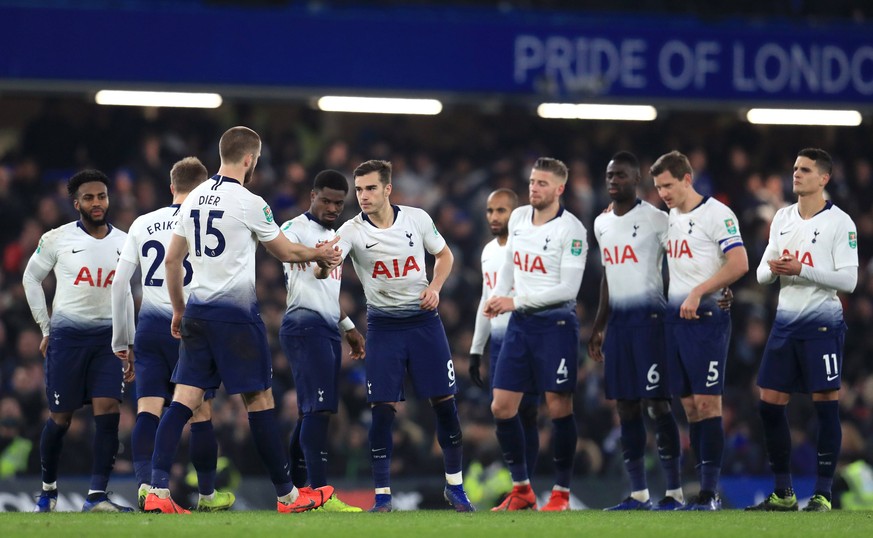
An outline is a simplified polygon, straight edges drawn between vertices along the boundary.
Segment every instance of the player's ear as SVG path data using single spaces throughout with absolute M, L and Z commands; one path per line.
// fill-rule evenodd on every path
M 392 183 L 389 183 L 385 185 L 385 193 L 386 197 L 389 196 L 390 196 L 392 189 Z
M 558 196 L 561 196 L 563 193 L 566 187 L 566 183 L 559 183 L 559 184 L 556 191 Z

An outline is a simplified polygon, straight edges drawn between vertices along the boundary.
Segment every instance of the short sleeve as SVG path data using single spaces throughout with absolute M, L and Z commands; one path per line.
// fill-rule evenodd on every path
M 649 221 L 661 245 L 666 247 L 667 241 L 667 237 L 669 226 L 669 217 L 665 212 L 655 209 L 650 212 Z
M 266 242 L 274 239 L 279 235 L 280 230 L 274 219 L 272 211 L 269 205 L 261 196 L 253 195 L 247 200 L 246 215 L 246 225 L 257 237 L 260 242 Z
M 418 210 L 415 218 L 420 232 L 423 238 L 425 248 L 430 254 L 434 255 L 442 251 L 446 245 L 446 241 L 436 228 L 435 224 L 429 215 L 424 210 Z
M 294 220 L 288 220 L 281 227 L 281 231 L 291 242 L 303 244 L 303 240 L 300 236 L 299 231 L 299 225 L 295 226 Z
M 344 260 L 354 249 L 355 239 L 357 234 L 355 232 L 353 220 L 351 218 L 340 227 L 336 235 L 340 237 L 335 246 L 341 250 L 343 258 Z
M 706 222 L 708 234 L 713 241 L 717 242 L 721 251 L 725 253 L 734 248 L 743 246 L 743 242 L 739 228 L 738 220 L 734 213 L 726 206 L 720 203 L 715 203 L 710 210 L 710 215 Z

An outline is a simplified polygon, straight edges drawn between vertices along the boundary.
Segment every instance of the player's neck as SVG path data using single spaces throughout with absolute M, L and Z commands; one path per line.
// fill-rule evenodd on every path
M 184 202 L 187 197 L 189 193 L 178 194 L 178 193 L 173 196 L 172 204 L 175 205 L 180 205 Z
M 703 196 L 695 191 L 692 191 L 686 198 L 682 204 L 677 207 L 680 213 L 687 213 L 695 209 L 703 200 Z
M 508 240 L 508 234 L 504 235 L 499 235 L 495 236 L 499 246 L 505 246 Z
M 827 203 L 824 196 L 820 193 L 819 193 L 798 197 L 798 211 L 802 219 L 806 220 L 813 217 L 823 209 Z
M 394 210 L 390 203 L 386 203 L 384 207 L 378 211 L 367 215 L 370 221 L 377 227 L 382 229 L 386 229 L 392 226 L 394 221 Z
M 561 206 L 556 198 L 555 202 L 545 208 L 541 209 L 534 208 L 533 221 L 533 225 L 543 225 L 556 217 Z
M 232 165 L 222 164 L 216 174 L 227 178 L 231 178 L 237 180 L 240 184 L 244 184 L 244 181 L 246 170 L 245 166 L 238 166 Z
M 613 201 L 613 213 L 617 216 L 622 216 L 631 211 L 636 204 L 636 197 L 635 199 L 620 201 Z
M 106 223 L 99 225 L 91 224 L 81 219 L 80 218 L 80 223 L 82 227 L 88 234 L 97 239 L 102 239 L 107 235 L 109 231 L 109 227 Z

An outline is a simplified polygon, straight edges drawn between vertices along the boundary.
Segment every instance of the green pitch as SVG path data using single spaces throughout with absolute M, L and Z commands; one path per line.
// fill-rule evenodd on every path
M 282 536 L 321 538 L 353 536 L 357 538 L 438 538 L 499 536 L 506 538 L 534 537 L 539 538 L 565 537 L 632 538 L 637 536 L 675 538 L 681 536 L 706 538 L 735 537 L 873 536 L 873 512 L 787 513 L 745 513 L 741 511 L 724 511 L 717 513 L 610 513 L 587 510 L 552 514 L 531 512 L 458 514 L 447 511 L 398 512 L 387 514 L 368 514 L 310 513 L 287 515 L 264 511 L 229 512 L 184 516 L 141 514 L 94 514 L 62 513 L 48 514 L 0 513 L 0 534 L 4 537 L 74 537 L 93 538 L 102 536 L 123 537 L 190 537 L 204 538 Z

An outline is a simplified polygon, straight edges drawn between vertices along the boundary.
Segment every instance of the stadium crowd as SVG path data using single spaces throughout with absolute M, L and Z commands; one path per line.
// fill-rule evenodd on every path
M 505 186 L 527 199 L 527 175 L 537 156 L 548 155 L 565 160 L 571 172 L 563 202 L 591 232 L 593 220 L 610 201 L 604 190 L 604 170 L 611 155 L 620 150 L 632 151 L 641 159 L 645 200 L 663 208 L 647 172 L 654 158 L 674 148 L 687 153 L 694 169 L 697 190 L 726 202 L 738 216 L 751 267 L 756 267 L 767 244 L 769 223 L 777 209 L 793 202 L 791 171 L 797 149 L 810 146 L 823 147 L 835 157 L 836 169 L 826 192 L 857 223 L 860 272 L 856 292 L 843 298 L 847 331 L 841 403 L 844 461 L 873 460 L 873 365 L 867 360 L 873 351 L 873 332 L 866 330 L 873 313 L 870 255 L 873 250 L 873 168 L 869 156 L 870 124 L 850 129 L 753 127 L 723 113 L 670 113 L 649 124 L 539 120 L 524 110 L 508 108 L 498 115 L 464 107 L 430 119 L 325 115 L 295 104 L 226 105 L 218 112 L 147 110 L 99 107 L 61 99 L 12 97 L 0 105 L 13 120 L 0 139 L 0 477 L 39 473 L 38 441 L 47 410 L 39 345 L 42 336 L 30 315 L 21 282 L 22 272 L 42 233 L 78 217 L 65 191 L 66 178 L 84 167 L 99 168 L 111 176 L 109 221 L 126 231 L 136 216 L 170 203 L 169 169 L 178 158 L 197 155 L 212 173 L 217 169 L 215 140 L 228 125 L 248 124 L 262 134 L 264 146 L 253 189 L 268 201 L 280 224 L 308 209 L 312 177 L 323 168 L 337 169 L 348 175 L 364 159 L 387 159 L 394 167 L 392 203 L 418 206 L 429 212 L 457 259 L 439 308 L 450 341 L 461 388 L 458 403 L 465 439 L 465 462 L 490 463 L 501 459 L 489 406 L 490 395 L 468 379 L 468 356 L 481 285 L 479 255 L 490 234 L 484 218 L 485 199 L 490 191 Z M 767 474 L 768 469 L 756 404 L 755 376 L 775 310 L 778 286 L 760 287 L 752 271 L 733 286 L 733 333 L 727 369 L 724 420 L 726 439 L 724 474 Z M 622 464 L 617 418 L 602 389 L 602 366 L 586 358 L 586 346 L 597 303 L 601 269 L 598 248 L 591 248 L 578 303 L 581 337 L 575 408 L 579 431 L 575 473 L 622 478 Z M 366 430 L 370 418 L 362 364 L 344 361 L 339 415 L 331 422 L 330 475 L 365 482 L 371 475 Z M 281 264 L 260 249 L 257 276 L 258 296 L 274 354 L 274 391 L 284 434 L 290 434 L 298 417 L 291 371 L 276 338 L 286 303 Z M 412 400 L 397 409 L 392 473 L 401 476 L 442 470 L 432 416 L 425 402 Z M 222 456 L 240 474 L 262 473 L 240 399 L 218 393 L 213 418 Z M 814 413 L 810 401 L 799 398 L 789 409 L 794 445 L 792 468 L 796 475 L 815 475 Z M 90 468 L 90 420 L 82 412 L 74 416 L 60 464 L 64 473 L 86 475 Z M 363 295 L 353 270 L 345 270 L 341 303 L 363 332 L 366 325 Z M 115 474 L 132 472 L 129 440 L 136 413 L 131 398 L 122 407 L 120 434 L 122 441 Z M 340 223 L 360 211 L 351 195 Z M 540 444 L 549 447 L 549 429 L 543 421 Z M 538 472 L 549 472 L 552 462 L 540 457 Z M 182 449 L 177 472 L 183 473 L 187 450 Z

